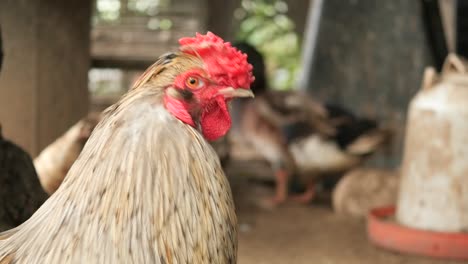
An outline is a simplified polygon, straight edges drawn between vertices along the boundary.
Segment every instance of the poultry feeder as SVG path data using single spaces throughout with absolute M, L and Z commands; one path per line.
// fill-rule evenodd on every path
M 392 206 L 371 210 L 368 217 L 368 234 L 371 241 L 379 246 L 396 251 L 435 257 L 468 260 L 468 71 L 467 65 L 457 56 L 449 54 L 439 77 L 433 68 L 426 69 L 421 90 L 411 101 L 409 110 L 399 195 L 396 208 Z

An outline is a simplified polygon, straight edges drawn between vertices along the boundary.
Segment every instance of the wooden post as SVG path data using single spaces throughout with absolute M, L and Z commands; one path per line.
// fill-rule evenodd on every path
M 0 2 L 0 25 L 2 26 L 4 55 L 3 67 L 0 76 L 0 119 L 5 137 L 10 139 L 18 144 L 34 156 L 87 113 L 88 105 L 87 74 L 90 62 L 89 53 L 89 45 L 91 6 L 91 1 L 72 0 L 68 1 L 52 0 L 5 0 Z

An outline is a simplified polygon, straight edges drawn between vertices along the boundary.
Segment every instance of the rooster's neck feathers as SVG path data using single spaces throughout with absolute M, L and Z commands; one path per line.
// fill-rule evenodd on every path
M 152 65 L 136 80 L 131 89 L 135 89 L 139 87 L 141 87 L 145 84 L 152 78 L 158 75 L 167 69 L 167 65 L 169 65 L 173 64 L 173 60 L 179 56 L 175 53 L 171 52 L 163 55 L 159 57 L 159 59 Z
M 157 61 L 152 65 L 136 80 L 131 89 L 139 89 L 143 88 L 156 89 L 162 90 L 172 85 L 176 76 L 183 72 L 187 71 L 193 68 L 201 68 L 203 65 L 203 61 L 198 57 L 183 53 L 179 52 L 171 52 L 163 55 L 159 57 Z

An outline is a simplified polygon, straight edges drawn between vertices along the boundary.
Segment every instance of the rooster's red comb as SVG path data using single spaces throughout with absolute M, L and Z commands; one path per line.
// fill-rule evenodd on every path
M 181 51 L 192 55 L 199 56 L 204 62 L 206 69 L 214 80 L 219 84 L 233 87 L 234 88 L 241 88 L 248 89 L 254 80 L 252 73 L 252 66 L 247 61 L 247 55 L 239 51 L 228 42 L 224 42 L 224 40 L 209 31 L 204 35 L 197 33 L 195 37 L 191 37 L 181 38 L 179 41 Z

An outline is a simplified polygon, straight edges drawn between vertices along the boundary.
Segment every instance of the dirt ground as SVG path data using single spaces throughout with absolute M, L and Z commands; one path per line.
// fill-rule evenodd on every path
M 273 185 L 254 184 L 241 176 L 238 170 L 228 171 L 238 214 L 240 230 L 239 235 L 239 264 L 377 264 L 456 264 L 468 262 L 441 260 L 395 253 L 376 247 L 367 239 L 366 228 L 366 223 L 364 219 L 357 219 L 337 214 L 331 209 L 330 194 L 321 193 L 311 205 L 300 205 L 289 202 L 282 206 L 273 210 L 261 208 L 258 203 L 273 194 Z
M 364 220 L 351 219 L 333 213 L 331 209 L 320 205 L 301 206 L 297 205 L 285 205 L 284 207 L 271 211 L 262 210 L 245 212 L 240 211 L 239 218 L 241 230 L 239 241 L 239 264 L 307 264 L 311 263 L 326 264 L 410 264 L 439 264 L 464 263 L 444 260 L 438 260 L 421 257 L 404 255 L 387 251 L 376 247 L 367 240 L 365 222 Z

